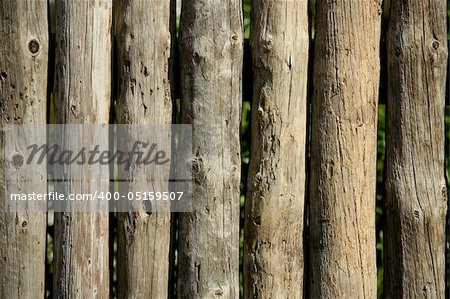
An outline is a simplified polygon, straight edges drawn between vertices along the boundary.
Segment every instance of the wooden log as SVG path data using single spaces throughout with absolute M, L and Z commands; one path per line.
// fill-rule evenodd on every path
M 259 0 L 252 3 L 251 39 L 251 50 L 253 58 L 253 94 L 251 133 L 251 149 L 248 182 L 248 194 L 245 205 L 244 288 L 245 298 L 303 298 L 303 240 L 304 202 L 306 181 L 305 164 L 306 143 L 307 85 L 309 41 L 308 26 L 308 1 L 289 1 Z
M 57 1 L 56 6 L 56 52 L 55 109 L 56 123 L 65 124 L 109 124 L 111 88 L 111 44 L 112 0 L 94 0 L 92 1 Z M 63 298 L 109 298 L 108 243 L 108 212 L 70 212 L 75 207 L 69 201 L 68 212 L 55 213 L 55 226 L 54 261 L 55 266 L 54 293 Z M 72 181 L 62 185 L 64 193 L 89 193 L 97 187 L 93 181 L 82 185 Z M 109 180 L 109 172 L 97 173 L 85 174 L 86 178 Z M 71 136 L 66 136 L 66 142 L 71 142 Z M 99 205 L 97 209 L 108 208 Z M 70 171 L 69 167 L 65 170 Z
M 119 124 L 170 124 L 172 115 L 169 79 L 169 62 L 171 38 L 169 27 L 170 21 L 170 0 L 154 1 L 131 0 L 129 1 L 116 1 L 116 32 L 119 84 L 118 97 L 116 105 L 116 115 Z M 119 298 L 167 298 L 169 287 L 169 254 L 171 218 L 168 212 L 162 212 L 146 213 L 144 209 L 134 213 L 118 213 L 118 290 Z M 129 184 L 121 183 L 119 188 L 121 195 L 130 192 L 144 192 L 142 184 L 134 183 L 131 179 Z M 143 169 L 135 169 L 132 176 L 137 176 Z M 158 188 L 167 188 L 168 183 L 164 183 Z M 119 170 L 119 177 L 127 175 Z M 165 190 L 154 190 L 161 192 Z
M 0 130 L 11 124 L 34 124 L 45 125 L 46 121 L 48 45 L 49 41 L 48 34 L 47 1 L 25 0 L 23 1 L 0 1 Z M 23 212 L 11 213 L 6 210 L 5 191 L 11 188 L 4 176 L 5 166 L 3 156 L 9 154 L 4 152 L 4 143 L 0 144 L 0 273 L 0 298 L 19 298 L 44 297 L 45 267 L 45 246 L 46 216 L 45 212 Z M 32 191 L 44 193 L 46 189 L 46 176 L 44 175 L 42 184 Z M 23 192 L 29 191 L 24 185 Z
M 338 0 L 336 1 L 318 1 L 317 5 L 313 83 L 314 87 L 312 105 L 310 209 L 309 221 L 310 225 L 310 233 L 309 297 L 314 298 L 376 298 L 375 196 L 376 178 L 376 144 L 377 108 L 380 68 L 380 53 L 381 1 L 366 1 Z
M 447 192 L 445 179 L 444 146 L 445 85 L 448 53 L 446 15 L 446 0 L 438 0 L 430 2 L 407 1 L 391 1 L 390 21 L 387 38 L 388 70 L 389 85 L 388 89 L 386 163 L 386 226 L 384 234 L 385 256 L 384 262 L 385 268 L 384 289 L 386 298 L 445 298 L 445 224 L 447 204 Z
M 242 91 L 243 24 L 242 15 L 242 4 L 240 0 L 217 1 L 213 0 L 193 0 L 182 2 L 180 34 L 181 104 L 183 123 L 192 124 L 193 134 L 193 155 L 192 159 L 193 179 L 193 213 L 180 213 L 179 224 L 179 251 L 178 298 L 239 298 L 239 214 L 240 150 L 239 135 Z

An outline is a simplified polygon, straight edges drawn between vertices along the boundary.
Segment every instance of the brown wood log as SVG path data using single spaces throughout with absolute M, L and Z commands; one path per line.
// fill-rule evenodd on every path
M 310 208 L 309 221 L 310 225 L 309 268 L 309 297 L 314 298 L 376 298 L 375 200 L 376 174 L 376 143 L 377 109 L 380 69 L 380 53 L 381 1 L 336 0 L 338 1 L 317 1 L 313 84 L 314 88 L 312 103 Z
M 36 0 L 25 0 L 21 1 L 0 1 L 0 129 L 3 130 L 7 125 L 33 124 L 46 125 L 47 85 L 48 46 L 49 42 L 48 33 L 47 2 Z M 4 177 L 6 164 L 4 159 L 10 154 L 4 151 L 3 139 L 0 148 L 0 298 L 20 298 L 44 297 L 45 267 L 45 248 L 46 216 L 45 212 L 23 212 L 11 213 L 6 210 L 5 192 L 15 187 L 7 184 L 16 184 Z M 43 174 L 42 183 L 32 190 L 23 185 L 23 193 L 31 192 L 42 193 L 46 192 L 46 175 Z
M 170 0 L 158 1 L 129 0 L 131 1 L 116 1 L 116 32 L 119 84 L 118 97 L 116 105 L 116 115 L 119 124 L 170 124 L 172 115 L 169 79 L 169 62 L 171 37 L 169 29 L 170 19 Z M 167 298 L 169 287 L 169 272 L 170 212 L 161 212 L 147 213 L 142 210 L 135 213 L 119 213 L 118 222 L 118 290 L 119 298 Z M 126 184 L 121 182 L 119 188 L 121 195 L 130 192 L 143 192 L 142 185 L 131 182 Z M 143 169 L 136 169 L 132 175 L 137 176 Z M 168 183 L 164 184 L 157 188 L 167 188 Z M 119 177 L 128 174 L 119 172 Z
M 109 124 L 111 88 L 111 44 L 112 0 L 93 0 L 91 1 L 57 1 L 56 6 L 56 53 L 55 108 L 56 123 L 65 124 Z M 63 298 L 109 298 L 108 239 L 108 222 L 107 203 L 97 203 L 96 212 L 71 212 L 75 204 L 68 202 L 67 212 L 55 213 L 54 265 L 55 263 L 54 293 Z M 83 174 L 90 182 L 79 184 L 73 181 L 62 185 L 64 193 L 88 194 L 97 187 L 92 180 L 109 180 L 109 172 L 97 173 L 94 168 L 92 173 Z M 72 145 L 71 136 L 65 136 L 65 141 Z M 70 173 L 70 166 L 66 170 Z
M 384 282 L 386 298 L 445 298 L 445 223 L 448 198 L 445 179 L 444 146 L 445 135 L 444 130 L 446 71 L 448 55 L 446 15 L 446 0 L 429 1 L 392 1 L 387 39 L 388 71 L 389 85 L 388 89 L 386 158 L 386 225 L 384 234 L 385 272 Z
M 253 94 L 251 133 L 251 149 L 248 182 L 248 194 L 245 205 L 244 288 L 245 298 L 303 298 L 303 238 L 304 202 L 306 181 L 305 164 L 306 135 L 308 55 L 309 47 L 308 20 L 308 1 L 285 1 L 259 0 L 252 2 L 251 40 L 251 50 L 253 58 Z
M 239 215 L 240 149 L 239 135 L 242 91 L 243 24 L 242 15 L 242 4 L 240 0 L 193 0 L 182 2 L 180 33 L 181 104 L 183 123 L 192 124 L 193 134 L 193 213 L 180 213 L 179 224 L 179 251 L 178 294 L 179 298 L 239 298 Z

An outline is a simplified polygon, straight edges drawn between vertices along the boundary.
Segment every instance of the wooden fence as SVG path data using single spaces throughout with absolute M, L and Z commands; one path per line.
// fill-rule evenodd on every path
M 38 123 L 144 124 L 177 122 L 193 125 L 193 212 L 140 214 L 76 213 L 55 213 L 50 248 L 46 213 L 8 213 L 5 206 L 4 150 L 1 146 L 0 195 L 0 298 L 39 298 L 51 296 L 65 298 L 239 298 L 377 298 L 377 279 L 375 214 L 377 147 L 377 116 L 379 99 L 387 102 L 384 222 L 384 297 L 389 298 L 445 298 L 446 283 L 446 218 L 448 199 L 445 175 L 444 125 L 448 47 L 447 42 L 447 1 L 391 1 L 388 22 L 383 22 L 382 0 L 318 0 L 312 20 L 307 0 L 253 0 L 248 50 L 245 46 L 242 0 L 191 0 L 182 2 L 180 23 L 177 27 L 176 0 L 58 0 L 56 6 L 55 37 L 51 35 L 49 6 L 46 0 L 0 0 L 0 125 Z M 240 134 L 242 100 L 250 91 L 252 99 L 249 173 L 241 174 L 241 143 L 248 141 Z M 245 183 L 245 209 L 240 208 L 241 181 Z M 244 230 L 243 246 L 240 251 L 240 231 Z M 53 256 L 53 264 L 46 263 L 47 256 Z M 132 220 L 135 230 L 127 230 Z

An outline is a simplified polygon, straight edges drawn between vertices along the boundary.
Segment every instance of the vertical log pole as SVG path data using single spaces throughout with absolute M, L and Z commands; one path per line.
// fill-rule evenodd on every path
M 91 1 L 57 1 L 56 6 L 57 19 L 56 34 L 56 75 L 55 104 L 56 122 L 64 124 L 108 124 L 111 92 L 111 44 L 112 0 L 93 0 Z M 109 298 L 108 243 L 108 212 L 65 212 L 55 214 L 55 284 L 55 293 L 62 298 Z M 74 183 L 70 183 L 65 186 L 65 193 L 72 192 L 82 192 L 89 193 L 90 187 Z M 103 173 L 101 177 L 96 179 L 109 180 L 108 173 Z
M 317 1 L 314 72 L 313 76 L 314 88 L 312 106 L 310 224 L 310 266 L 308 272 L 311 273 L 309 288 L 311 298 L 376 298 L 375 219 L 376 154 L 376 139 L 377 107 L 380 67 L 379 54 L 381 18 L 381 0 L 368 1 L 339 0 L 335 1 Z
M 423 1 L 406 0 L 408 1 L 392 1 L 388 34 L 388 75 L 389 79 L 388 96 L 387 140 L 386 222 L 385 239 L 385 293 L 387 298 L 444 298 L 445 290 L 445 218 L 447 206 L 444 155 L 444 129 L 446 69 L 448 56 L 445 0 Z
M 116 22 L 118 69 L 119 81 L 119 94 L 116 106 L 117 119 L 119 124 L 170 124 L 172 116 L 169 80 L 170 33 L 169 29 L 170 11 L 170 0 L 154 1 L 131 0 L 127 1 L 120 0 L 115 2 Z M 145 211 L 136 213 L 119 213 L 118 222 L 118 276 L 119 298 L 168 298 L 170 227 L 170 212 L 145 213 Z M 142 192 L 137 185 L 120 183 L 121 189 L 126 192 L 133 191 Z
M 253 58 L 254 92 L 252 109 L 251 150 L 248 185 L 248 194 L 245 211 L 244 282 L 245 298 L 301 298 L 303 294 L 303 221 L 305 186 L 305 165 L 307 93 L 308 55 L 309 46 L 307 1 L 290 1 L 258 0 L 252 2 L 251 45 Z
M 181 97 L 183 123 L 192 124 L 193 132 L 193 213 L 180 213 L 179 226 L 179 263 L 178 294 L 179 298 L 238 298 L 239 294 L 238 264 L 239 260 L 239 214 L 240 150 L 239 135 L 242 91 L 243 26 L 242 11 L 242 4 L 240 0 L 192 0 L 182 2 L 180 37 Z
M 47 72 L 48 58 L 48 46 L 49 42 L 48 33 L 47 2 L 36 0 L 22 1 L 0 1 L 0 128 L 10 124 L 30 124 L 34 123 L 42 125 L 46 123 Z M 19 298 L 44 297 L 45 265 L 45 239 L 46 217 L 44 212 L 18 213 L 10 213 L 6 211 L 4 192 L 8 187 L 3 179 L 3 162 L 0 163 L 0 298 Z M 43 183 L 42 190 L 32 190 L 38 192 L 45 192 L 46 187 Z M 3 157 L 3 145 L 0 145 L 1 156 Z

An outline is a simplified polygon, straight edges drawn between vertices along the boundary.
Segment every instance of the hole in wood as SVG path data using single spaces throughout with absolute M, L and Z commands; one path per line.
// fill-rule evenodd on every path
M 34 39 L 29 42 L 28 47 L 29 51 L 33 54 L 37 54 L 40 48 L 39 42 L 35 39 Z
M 439 42 L 435 40 L 435 41 L 432 42 L 432 46 L 434 50 L 438 50 L 440 46 L 440 43 Z
M 15 168 L 19 168 L 23 165 L 24 161 L 24 157 L 21 154 L 17 153 L 12 156 L 12 164 Z

